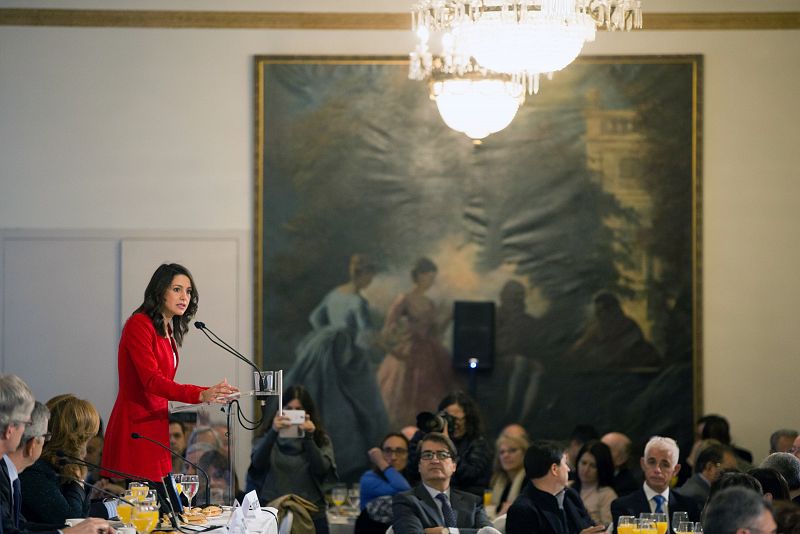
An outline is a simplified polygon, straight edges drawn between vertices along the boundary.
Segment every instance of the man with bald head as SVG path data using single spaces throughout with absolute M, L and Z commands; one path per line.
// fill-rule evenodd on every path
M 632 442 L 625 434 L 618 432 L 610 432 L 601 437 L 601 441 L 610 448 L 614 465 L 614 476 L 612 484 L 613 489 L 620 497 L 632 493 L 638 489 L 641 483 L 637 479 L 629 465 L 630 456 L 632 451 Z

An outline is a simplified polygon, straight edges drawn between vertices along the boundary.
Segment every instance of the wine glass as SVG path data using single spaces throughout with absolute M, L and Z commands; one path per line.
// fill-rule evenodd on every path
M 354 486 L 347 491 L 347 499 L 350 506 L 351 507 L 356 510 L 359 510 L 360 500 L 360 489 L 358 485 L 352 485 Z
M 637 520 L 638 525 L 638 529 L 641 534 L 657 534 L 657 529 L 655 520 L 651 517 L 647 517 L 645 518 L 641 518 Z
M 618 518 L 617 529 L 617 534 L 634 534 L 635 524 L 635 516 L 621 516 Z
M 691 534 L 694 530 L 694 523 L 690 521 L 681 521 L 678 525 L 677 534 Z
M 671 528 L 674 534 L 676 534 L 679 532 L 678 528 L 681 522 L 689 522 L 688 513 L 686 512 L 677 511 L 672 514 Z
M 187 497 L 189 506 L 191 506 L 193 497 L 196 495 L 199 489 L 199 479 L 198 475 L 183 475 L 181 480 L 182 490 L 183 494 Z
M 149 534 L 154 530 L 158 523 L 159 517 L 158 507 L 150 503 L 138 503 L 136 507 L 133 509 L 132 520 L 138 534 Z
M 135 500 L 145 499 L 150 488 L 147 484 L 140 482 L 131 482 L 128 487 L 132 494 Z
M 346 486 L 342 485 L 336 485 L 332 490 L 331 496 L 334 504 L 337 508 L 336 514 L 341 515 L 341 505 L 343 505 L 347 498 L 347 490 Z

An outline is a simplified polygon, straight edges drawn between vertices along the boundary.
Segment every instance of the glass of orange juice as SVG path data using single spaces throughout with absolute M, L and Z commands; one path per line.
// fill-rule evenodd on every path
M 119 500 L 116 507 L 118 519 L 126 526 L 130 526 L 133 507 L 133 506 L 127 502 L 134 502 L 134 498 L 132 493 L 129 491 L 124 493 L 122 497 L 124 500 Z
M 637 520 L 637 521 L 640 534 L 657 534 L 657 529 L 655 520 L 651 518 L 641 518 Z
M 158 523 L 159 517 L 159 510 L 154 504 L 148 503 L 137 503 L 137 506 L 133 509 L 132 520 L 133 524 L 136 529 L 138 534 L 149 534 L 154 530 Z
M 618 518 L 617 529 L 617 534 L 634 534 L 635 522 L 634 516 L 621 516 Z
M 654 516 L 656 522 L 657 534 L 666 534 L 668 529 L 667 514 L 665 513 L 655 513 Z

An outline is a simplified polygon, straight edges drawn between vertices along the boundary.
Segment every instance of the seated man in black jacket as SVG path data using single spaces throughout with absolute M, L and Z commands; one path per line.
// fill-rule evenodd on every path
M 536 442 L 527 449 L 524 462 L 527 477 L 532 482 L 525 487 L 509 509 L 506 521 L 506 534 L 599 534 L 605 530 L 605 525 L 594 525 L 579 496 L 575 491 L 567 487 L 569 471 L 565 449 L 551 442 Z
M 700 509 L 692 498 L 681 496 L 678 491 L 672 491 L 669 486 L 671 480 L 679 471 L 682 466 L 678 463 L 679 449 L 674 439 L 659 436 L 655 436 L 649 440 L 645 447 L 644 454 L 640 461 L 645 478 L 645 482 L 640 489 L 628 495 L 618 498 L 611 503 L 611 510 L 615 527 L 619 517 L 623 515 L 638 517 L 642 513 L 667 513 L 669 519 L 675 511 L 688 512 L 689 520 L 695 522 L 700 520 Z

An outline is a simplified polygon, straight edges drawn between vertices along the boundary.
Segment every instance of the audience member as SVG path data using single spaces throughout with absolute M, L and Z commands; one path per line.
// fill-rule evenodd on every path
M 402 433 L 390 433 L 383 438 L 379 448 L 375 447 L 369 450 L 367 454 L 373 464 L 373 468 L 365 472 L 360 479 L 360 504 L 361 512 L 356 522 L 355 529 L 355 534 L 383 534 L 392 522 L 392 497 L 399 492 L 406 491 L 411 488 L 404 474 L 408 465 L 409 451 L 409 441 Z
M 788 451 L 800 459 L 800 436 L 798 436 L 794 441 L 793 445 Z
M 502 434 L 496 442 L 497 453 L 494 464 L 494 470 L 490 486 L 492 495 L 491 504 L 494 508 L 486 511 L 491 516 L 497 516 L 505 514 L 520 492 L 525 481 L 524 459 L 529 443 L 525 437 Z
M 172 457 L 172 473 L 181 473 L 184 469 L 184 463 L 182 459 L 186 453 L 187 445 L 186 427 L 182 421 L 174 420 L 169 421 L 170 448 L 178 455 Z
M 421 483 L 411 490 L 396 494 L 393 499 L 393 529 L 395 534 L 447 534 L 448 529 L 457 529 L 460 534 L 471 534 L 482 528 L 491 526 L 482 504 L 483 499 L 451 487 L 451 479 L 457 468 L 457 450 L 451 439 L 442 433 L 428 433 L 419 443 L 419 468 Z
M 711 444 L 700 450 L 697 458 L 695 462 L 694 474 L 677 490 L 682 496 L 692 498 L 700 509 L 704 508 L 707 499 L 711 484 L 719 478 L 724 469 L 722 464 L 723 460 L 724 450 L 722 444 Z
M 21 489 L 18 476 L 28 467 L 34 464 L 41 455 L 44 444 L 49 438 L 47 431 L 49 411 L 45 405 L 36 401 L 30 417 L 31 423 L 26 426 L 16 450 L 7 453 L 0 462 L 7 471 L 7 478 L 10 483 L 6 484 L 6 477 L 0 476 L 0 494 L 2 501 L 2 519 L 5 525 L 10 521 L 16 528 L 20 528 L 24 522 L 21 512 Z
M 599 439 L 600 437 L 597 431 L 592 425 L 584 424 L 579 424 L 575 426 L 570 435 L 567 449 L 568 461 L 570 468 L 571 479 L 576 476 L 577 457 L 578 453 L 587 442 Z
M 671 480 L 679 471 L 681 466 L 678 464 L 679 450 L 677 443 L 671 438 L 656 436 L 649 440 L 645 447 L 644 454 L 640 461 L 645 478 L 643 486 L 635 492 L 617 499 L 610 505 L 615 526 L 620 515 L 631 515 L 639 518 L 639 513 L 666 513 L 670 515 L 676 511 L 682 511 L 687 512 L 691 521 L 699 521 L 699 508 L 692 499 L 685 497 L 670 489 L 669 485 Z
M 792 501 L 797 503 L 800 496 L 800 459 L 789 453 L 783 453 L 777 452 L 769 455 L 761 463 L 760 467 L 765 468 L 771 468 L 776 470 L 783 476 L 787 483 Z
M 323 486 L 336 480 L 336 472 L 332 442 L 324 430 L 314 403 L 308 391 L 302 385 L 294 385 L 284 395 L 285 409 L 306 411 L 306 421 L 298 428 L 305 433 L 301 438 L 279 436 L 281 430 L 290 430 L 291 425 L 289 417 L 276 413 L 271 428 L 252 446 L 251 463 L 247 473 L 246 492 L 256 490 L 262 503 L 267 503 L 289 493 L 297 494 L 318 507 L 311 515 L 317 534 L 327 534 L 329 530 L 325 514 L 326 504 Z
M 772 433 L 770 437 L 770 453 L 781 452 L 788 452 L 794 445 L 795 441 L 800 435 L 796 429 L 779 429 Z
M 12 453 L 18 449 L 26 429 L 33 424 L 32 413 L 34 406 L 34 398 L 28 386 L 17 375 L 7 374 L 0 374 L 0 454 Z M 37 534 L 114 534 L 114 530 L 106 520 L 90 518 L 73 527 L 56 530 L 57 527 L 37 529 Z M 0 492 L 1 508 L 13 510 L 22 499 L 15 501 L 13 495 L 21 495 L 21 491 L 13 487 L 8 470 L 8 463 L 3 459 L 0 463 L 0 486 L 12 488 L 11 501 L 5 492 Z M 19 527 L 13 524 L 10 514 L 0 519 L 0 534 L 33 534 L 26 526 Z
M 747 473 L 757 479 L 761 484 L 764 496 L 772 502 L 779 501 L 791 501 L 788 485 L 784 477 L 777 471 L 771 468 L 759 468 L 750 469 Z
M 592 441 L 585 443 L 577 455 L 577 467 L 578 475 L 572 487 L 579 495 L 593 522 L 608 525 L 612 520 L 610 505 L 618 497 L 612 488 L 614 468 L 610 450 L 607 445 L 599 441 Z
M 238 481 L 234 472 L 232 481 L 227 455 L 221 451 L 217 450 L 211 450 L 202 455 L 197 464 L 208 473 L 210 485 L 210 494 L 211 502 L 217 504 L 231 503 L 234 497 L 240 500 L 244 496 L 240 494 Z M 205 481 L 201 476 L 202 482 L 198 493 L 204 491 Z
M 440 403 L 438 409 L 447 412 L 455 421 L 455 428 L 446 430 L 456 447 L 459 467 L 452 477 L 452 486 L 457 489 L 469 492 L 482 497 L 484 491 L 489 485 L 492 469 L 492 454 L 488 443 L 483 434 L 483 427 L 479 411 L 475 403 L 466 393 L 459 391 L 446 396 Z
M 634 492 L 642 485 L 638 482 L 630 465 L 630 460 L 632 452 L 632 442 L 625 434 L 617 432 L 611 432 L 604 435 L 600 440 L 610 448 L 614 465 L 614 475 L 612 487 L 619 497 L 624 496 Z
M 92 404 L 71 394 L 64 394 L 51 399 L 46 403 L 50 411 L 49 428 L 51 439 L 45 445 L 40 459 L 19 475 L 24 498 L 22 505 L 23 514 L 28 520 L 39 523 L 62 524 L 66 519 L 85 517 L 89 515 L 90 502 L 84 485 L 84 481 L 88 471 L 86 465 L 68 460 L 62 465 L 58 452 L 74 458 L 84 458 L 88 441 L 98 433 L 100 419 L 98 412 Z M 108 515 L 109 511 L 102 506 L 92 511 L 92 515 Z
M 783 501 L 773 501 L 772 503 L 774 518 L 777 525 L 777 532 L 784 534 L 800 534 L 800 506 L 790 501 L 787 500 Z
M 509 508 L 506 521 L 506 534 L 598 534 L 605 529 L 605 525 L 594 525 L 578 494 L 567 486 L 569 469 L 566 450 L 553 442 L 534 442 L 526 451 L 524 463 L 526 474 L 531 483 L 526 485 L 519 496 Z
M 729 446 L 737 457 L 739 470 L 744 471 L 752 467 L 753 457 L 751 452 L 745 449 L 737 447 L 732 443 L 729 423 L 726 418 L 715 414 L 709 414 L 698 419 L 698 428 L 700 432 L 701 439 L 715 439 L 724 445 Z
M 758 493 L 746 488 L 732 487 L 721 491 L 710 500 L 704 515 L 703 525 L 705 534 L 776 534 L 776 526 L 770 506 Z
M 759 481 L 754 477 L 748 474 L 742 473 L 738 471 L 729 471 L 722 474 L 711 486 L 709 492 L 708 500 L 713 499 L 715 495 L 726 488 L 735 487 L 742 487 L 750 489 L 760 494 L 763 494 L 763 489 Z

